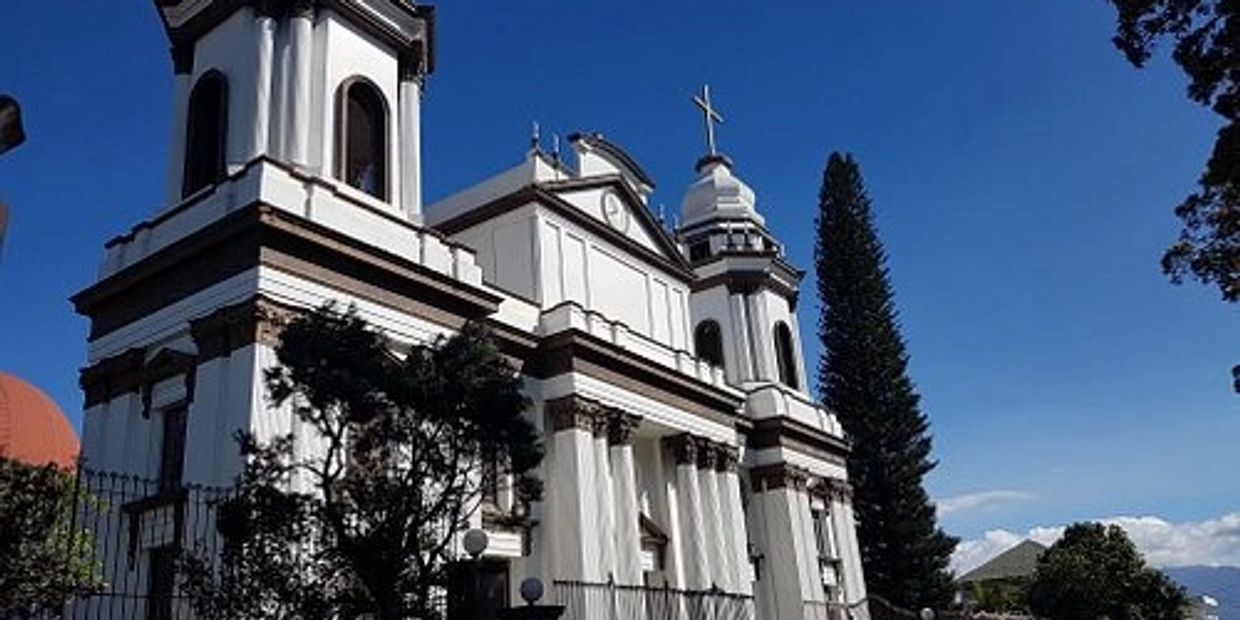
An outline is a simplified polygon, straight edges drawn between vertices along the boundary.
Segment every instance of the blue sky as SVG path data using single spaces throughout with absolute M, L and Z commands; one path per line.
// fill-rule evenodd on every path
M 1237 306 L 1223 304 L 1211 288 L 1168 285 L 1156 261 L 1179 228 L 1170 208 L 1191 189 L 1211 146 L 1218 120 L 1186 99 L 1179 70 L 1166 59 L 1137 72 L 1110 46 L 1114 10 L 1102 0 L 867 2 L 828 2 L 480 2 L 439 4 L 439 72 L 431 79 L 424 107 L 424 162 L 428 198 L 434 200 L 519 161 L 534 119 L 550 132 L 601 131 L 630 151 L 660 183 L 654 201 L 676 210 L 702 148 L 700 119 L 688 99 L 706 81 L 726 119 L 718 140 L 759 196 L 759 206 L 797 264 L 810 268 L 813 217 L 822 164 L 830 150 L 851 150 L 862 164 L 886 244 L 915 379 L 932 422 L 940 466 L 927 480 L 932 495 L 948 501 L 943 523 L 953 533 L 975 540 L 991 530 L 1017 532 L 1089 518 L 1151 515 L 1185 527 L 1213 523 L 1240 510 L 1240 399 L 1230 392 L 1229 367 L 1240 360 Z M 70 413 L 81 408 L 75 373 L 84 360 L 86 322 L 73 314 L 66 298 L 91 282 L 104 242 L 159 207 L 168 141 L 171 67 L 155 9 L 145 2 L 20 2 L 8 7 L 0 29 L 0 91 L 16 95 L 25 106 L 30 143 L 0 160 L 0 196 L 14 211 L 0 266 L 0 366 L 45 388 Z M 814 285 L 807 278 L 802 321 L 811 362 L 816 359 Z M 1190 560 L 1240 563 L 1240 544 L 1189 556 Z

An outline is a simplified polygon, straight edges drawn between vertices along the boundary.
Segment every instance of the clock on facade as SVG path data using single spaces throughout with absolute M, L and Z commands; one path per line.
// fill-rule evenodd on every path
M 629 226 L 630 218 L 628 210 L 618 195 L 613 192 L 605 192 L 602 197 L 602 209 L 604 217 L 608 224 L 620 232 L 626 232 Z

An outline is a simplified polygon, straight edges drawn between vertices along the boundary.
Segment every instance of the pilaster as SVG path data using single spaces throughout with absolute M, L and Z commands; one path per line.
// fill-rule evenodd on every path
M 600 553 L 599 571 L 604 579 L 614 578 L 616 571 L 615 503 L 613 497 L 613 475 L 611 471 L 608 444 L 608 432 L 610 411 L 600 408 L 596 413 L 591 425 L 595 470 L 592 494 L 596 500 L 597 528 L 583 534 L 598 538 Z
M 752 578 L 749 565 L 747 528 L 741 497 L 740 482 L 737 469 L 739 457 L 737 448 L 723 445 L 717 447 L 718 453 L 716 475 L 718 479 L 720 504 L 724 525 L 724 534 L 725 556 L 729 573 L 729 591 L 742 594 L 752 594 Z
M 759 552 L 762 557 L 762 573 L 756 594 L 759 606 L 767 615 L 779 618 L 802 618 L 804 613 L 804 601 L 813 600 L 812 575 L 817 574 L 816 561 L 810 566 L 804 549 L 814 547 L 813 538 L 806 540 L 803 526 L 809 519 L 807 497 L 804 503 L 806 478 L 804 473 L 784 462 L 752 468 L 750 472 L 753 489 L 750 514 L 754 517 L 754 525 L 759 534 Z M 820 582 L 816 590 L 822 590 Z
M 852 487 L 844 480 L 828 480 L 828 499 L 830 506 L 832 523 L 836 536 L 836 542 L 842 566 L 842 590 L 845 603 L 854 605 L 866 599 L 866 593 L 852 502 Z
M 551 575 L 553 579 L 597 581 L 603 578 L 599 570 L 601 552 L 597 530 L 597 499 L 591 491 L 595 483 L 594 421 L 598 414 L 598 405 L 574 395 L 547 401 L 544 405 L 549 427 L 552 431 L 552 440 L 546 465 L 548 496 L 548 531 L 556 532 L 550 539 L 552 546 Z
M 259 3 L 259 8 L 255 12 L 255 83 L 253 107 L 253 125 L 250 131 L 250 143 L 247 148 L 246 161 L 267 153 L 270 137 L 275 47 L 276 20 L 270 7 L 265 3 Z
M 689 589 L 705 589 L 711 587 L 702 510 L 702 499 L 697 471 L 698 445 L 694 437 L 684 434 L 663 440 L 670 446 L 675 465 L 679 529 L 681 536 L 677 544 L 681 546 L 685 581 L 684 586 Z
M 285 99 L 287 105 L 286 142 L 284 150 L 290 162 L 295 166 L 304 167 L 309 164 L 311 108 L 312 98 L 313 25 L 316 10 L 315 3 L 309 0 L 297 0 L 289 12 L 289 61 L 290 69 L 287 85 L 288 93 Z
M 697 458 L 699 486 L 707 562 L 712 586 L 728 589 L 730 585 L 730 565 L 726 556 L 724 541 L 725 529 L 716 470 L 718 455 L 717 444 L 705 438 L 697 438 Z
M 608 439 L 614 496 L 614 517 L 616 582 L 622 585 L 642 585 L 642 577 L 638 495 L 633 443 L 635 430 L 640 422 L 640 418 L 615 409 L 609 419 Z
M 400 169 L 400 204 L 410 221 L 420 224 L 422 220 L 422 179 L 420 162 L 421 146 L 421 109 L 422 87 L 421 77 L 410 62 L 403 62 L 398 97 L 399 112 L 398 117 L 400 141 L 399 163 Z

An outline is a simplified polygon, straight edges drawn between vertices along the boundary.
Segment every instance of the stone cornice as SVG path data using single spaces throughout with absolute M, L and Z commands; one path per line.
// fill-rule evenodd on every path
M 212 29 L 240 10 L 249 7 L 259 14 L 275 17 L 314 17 L 320 9 L 329 9 L 345 18 L 356 27 L 388 45 L 397 53 L 401 60 L 418 66 L 422 74 L 433 73 L 436 61 L 435 46 L 435 7 L 424 4 L 415 5 L 404 0 L 389 0 L 389 8 L 405 15 L 399 22 L 420 22 L 420 27 L 410 28 L 411 23 L 397 24 L 388 17 L 382 17 L 357 0 L 207 0 L 199 2 L 200 7 L 193 6 L 188 0 L 154 0 L 169 39 L 174 45 L 187 44 L 192 45 Z
M 746 439 L 746 444 L 750 449 L 759 450 L 774 448 L 783 448 L 792 450 L 836 464 L 843 465 L 852 447 L 845 439 L 835 436 L 786 416 L 757 419 Z
M 557 432 L 575 429 L 593 433 L 600 410 L 599 404 L 574 394 L 568 396 L 547 400 L 544 406 L 552 431 Z

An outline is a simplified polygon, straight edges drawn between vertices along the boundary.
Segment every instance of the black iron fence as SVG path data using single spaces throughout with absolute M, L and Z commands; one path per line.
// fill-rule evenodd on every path
M 728 593 L 718 589 L 696 591 L 642 586 L 619 585 L 611 581 L 607 583 L 594 583 L 571 581 L 555 581 L 553 595 L 556 603 L 566 607 L 562 620 L 755 620 L 754 599 L 750 596 Z
M 78 575 L 87 576 L 85 588 L 61 608 L 30 611 L 18 617 L 45 620 L 173 620 L 190 618 L 188 603 L 178 590 L 175 577 L 175 564 L 182 549 L 198 548 L 208 550 L 213 557 L 220 543 L 215 528 L 215 512 L 222 500 L 228 497 L 228 490 L 191 485 L 169 485 L 136 476 L 80 469 L 75 476 L 76 492 L 67 494 L 68 528 L 63 534 L 72 540 L 64 545 L 66 566 L 73 565 Z

